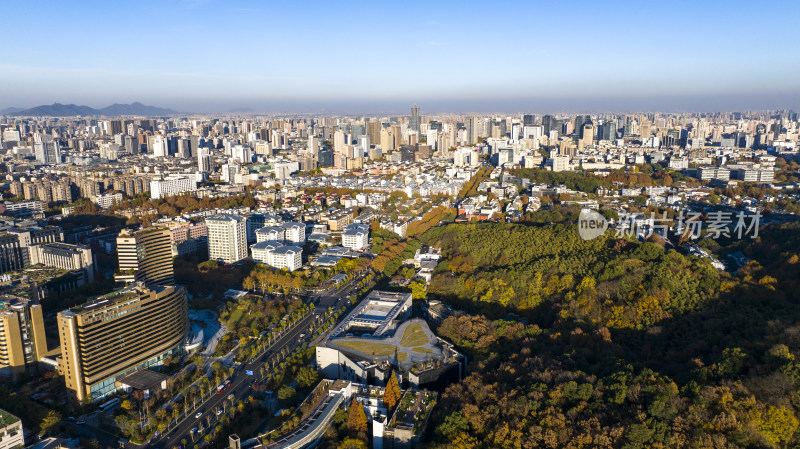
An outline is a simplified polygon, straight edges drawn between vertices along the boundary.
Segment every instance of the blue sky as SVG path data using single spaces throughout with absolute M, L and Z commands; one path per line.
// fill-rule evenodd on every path
M 429 111 L 572 110 L 738 109 L 800 106 L 800 54 L 797 36 L 800 1 L 718 1 L 622 2 L 606 1 L 448 2 L 286 2 L 230 0 L 94 1 L 33 1 L 4 3 L 4 56 L 0 61 L 0 108 L 60 102 L 99 106 L 136 101 L 187 111 L 221 111 L 242 106 L 264 111 L 321 112 L 404 112 L 413 101 Z

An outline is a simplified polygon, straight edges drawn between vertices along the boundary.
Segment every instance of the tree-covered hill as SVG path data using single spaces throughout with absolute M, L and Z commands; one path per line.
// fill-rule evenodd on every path
M 664 448 L 741 448 L 797 447 L 800 411 L 800 288 L 800 225 L 764 228 L 759 239 L 735 245 L 754 260 L 735 275 L 714 270 L 706 261 L 665 249 L 657 243 L 620 240 L 608 235 L 588 242 L 580 239 L 574 226 L 533 226 L 502 224 L 457 224 L 429 229 L 421 240 L 441 248 L 445 256 L 427 291 L 469 312 L 465 316 L 447 318 L 437 331 L 471 357 L 469 377 L 445 391 L 436 415 L 433 447 Z

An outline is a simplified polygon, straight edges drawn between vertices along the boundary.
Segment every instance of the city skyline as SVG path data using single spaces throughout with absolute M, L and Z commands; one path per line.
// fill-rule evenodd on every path
M 0 108 L 34 106 L 56 102 L 97 106 L 138 101 L 190 113 L 227 112 L 238 109 L 278 113 L 408 113 L 408 105 L 417 103 L 424 113 L 455 112 L 526 111 L 532 112 L 663 111 L 670 112 L 789 108 L 800 106 L 800 60 L 791 47 L 791 19 L 797 16 L 799 5 L 773 2 L 745 11 L 742 2 L 681 2 L 665 13 L 661 7 L 627 2 L 524 5 L 504 2 L 479 10 L 448 2 L 433 5 L 411 4 L 402 9 L 365 3 L 348 6 L 311 3 L 301 11 L 282 5 L 265 6 L 252 2 L 199 1 L 140 4 L 145 17 L 126 7 L 88 2 L 84 6 L 46 2 L 31 5 L 11 4 L 5 8 L 10 17 L 36 17 L 44 33 L 26 34 L 25 20 L 11 21 L 6 28 L 10 35 L 25 35 L 25 51 L 12 51 L 1 66 Z M 759 23 L 769 23 L 770 41 L 766 43 L 747 32 Z

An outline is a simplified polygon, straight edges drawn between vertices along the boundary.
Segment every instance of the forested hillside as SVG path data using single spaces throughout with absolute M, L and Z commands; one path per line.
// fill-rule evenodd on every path
M 800 411 L 800 295 L 800 225 L 763 229 L 759 240 L 739 244 L 747 256 L 756 259 L 734 275 L 717 271 L 705 261 L 663 248 L 660 244 L 603 237 L 588 242 L 580 239 L 574 226 L 533 226 L 502 224 L 455 224 L 430 229 L 420 239 L 442 249 L 445 256 L 427 291 L 468 312 L 465 316 L 447 319 L 437 331 L 471 357 L 470 374 L 463 382 L 451 386 L 444 394 L 435 418 L 434 447 L 544 447 L 673 448 L 796 447 Z

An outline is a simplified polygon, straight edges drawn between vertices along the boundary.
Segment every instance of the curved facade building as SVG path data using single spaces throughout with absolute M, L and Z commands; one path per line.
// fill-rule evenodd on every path
M 165 357 L 179 354 L 189 328 L 187 297 L 184 288 L 175 286 L 158 286 L 146 287 L 141 283 L 96 298 L 80 306 L 58 313 L 59 336 L 61 341 L 61 360 L 59 365 L 72 399 L 79 401 L 96 400 L 113 392 L 119 387 L 118 381 L 131 373 L 148 367 L 161 365 Z
M 148 285 L 170 285 L 174 283 L 174 273 L 171 243 L 171 234 L 169 228 L 153 227 L 134 232 L 126 229 L 122 230 L 117 239 L 117 247 L 119 266 L 119 272 L 116 276 L 117 281 L 142 281 Z

